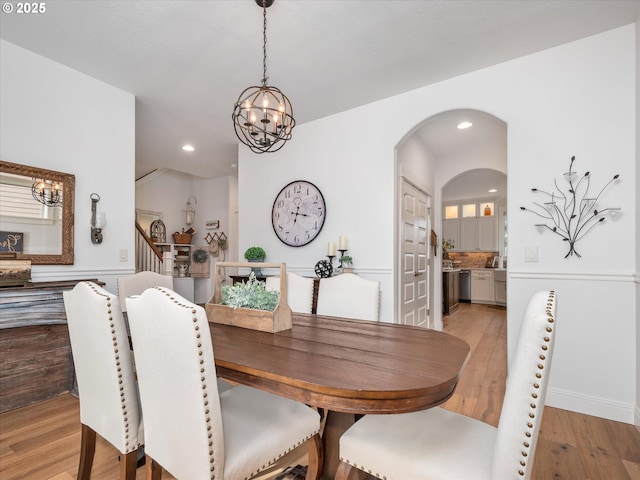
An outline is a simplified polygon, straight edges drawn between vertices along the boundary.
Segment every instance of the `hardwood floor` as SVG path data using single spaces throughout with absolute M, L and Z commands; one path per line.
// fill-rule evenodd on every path
M 544 411 L 531 480 L 636 480 L 640 479 L 640 433 L 634 426 L 546 406 Z M 503 308 L 473 304 L 461 304 L 461 308 L 451 315 L 443 317 L 444 330 L 465 340 L 471 346 L 471 358 L 464 372 L 454 395 L 443 407 L 479 419 L 494 426 L 498 425 L 506 378 L 506 312 Z
M 532 480 L 564 479 L 569 480 L 640 480 L 640 434 L 634 426 L 570 412 L 546 406 L 536 454 Z M 78 399 L 66 394 L 51 400 L 0 414 L 0 479 L 5 480 L 67 480 L 76 479 L 80 441 L 80 431 Z M 454 395 L 443 407 L 483 420 L 492 425 L 498 424 L 506 377 L 506 317 L 504 309 L 488 306 L 463 304 L 460 310 L 444 318 L 445 331 L 464 339 L 471 346 L 472 354 Z M 92 480 L 114 480 L 118 478 L 117 450 L 98 437 L 92 476 Z M 137 470 L 137 480 L 144 480 L 144 467 Z M 261 475 L 261 479 L 274 478 L 274 474 Z M 162 480 L 173 479 L 165 471 Z

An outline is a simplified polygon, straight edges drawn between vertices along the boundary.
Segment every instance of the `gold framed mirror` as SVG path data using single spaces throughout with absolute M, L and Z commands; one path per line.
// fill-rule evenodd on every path
M 71 174 L 23 165 L 0 160 L 0 253 L 3 257 L 14 255 L 16 259 L 31 260 L 31 264 L 56 264 L 69 265 L 74 263 L 74 214 L 75 176 Z

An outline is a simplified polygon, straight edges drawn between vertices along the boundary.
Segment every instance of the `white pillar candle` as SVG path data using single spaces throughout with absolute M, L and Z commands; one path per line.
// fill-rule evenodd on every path
M 328 246 L 327 255 L 330 256 L 335 256 L 335 243 L 331 241 L 332 242 L 328 242 Z
M 339 250 L 347 250 L 347 241 L 346 236 L 342 235 L 340 236 L 339 237 Z

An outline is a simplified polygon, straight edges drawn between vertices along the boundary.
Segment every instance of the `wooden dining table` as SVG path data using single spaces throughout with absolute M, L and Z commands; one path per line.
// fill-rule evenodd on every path
M 248 385 L 322 409 L 327 416 L 322 436 L 324 448 L 323 479 L 333 479 L 339 462 L 339 438 L 359 415 L 403 413 L 427 409 L 443 403 L 453 394 L 470 352 L 469 346 L 461 339 L 439 331 L 387 323 L 363 321 L 336 317 L 293 313 L 292 329 L 271 333 L 214 323 L 210 323 L 217 374 L 222 378 Z

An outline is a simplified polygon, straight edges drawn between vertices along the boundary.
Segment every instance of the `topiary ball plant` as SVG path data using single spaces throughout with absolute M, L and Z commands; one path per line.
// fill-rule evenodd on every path
M 264 260 L 266 257 L 266 253 L 264 249 L 263 248 L 254 246 L 247 249 L 244 254 L 244 258 L 249 261 L 254 260 Z

